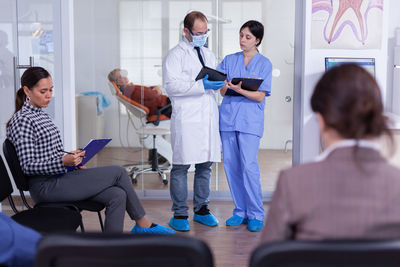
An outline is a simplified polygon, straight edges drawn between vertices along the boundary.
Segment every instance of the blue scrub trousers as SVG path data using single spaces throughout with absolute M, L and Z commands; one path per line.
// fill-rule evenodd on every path
M 262 200 L 262 190 L 260 180 L 260 172 L 257 160 L 258 148 L 259 150 L 260 137 L 256 135 L 235 131 L 220 131 L 221 137 L 223 153 L 223 163 L 228 182 L 231 192 L 235 207 L 233 214 L 250 220 L 255 219 L 262 221 L 264 221 L 265 213 Z

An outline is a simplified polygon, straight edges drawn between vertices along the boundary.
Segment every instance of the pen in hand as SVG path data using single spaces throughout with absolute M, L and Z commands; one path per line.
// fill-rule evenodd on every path
M 76 154 L 74 153 L 63 150 L 60 150 L 63 152 L 67 154 L 74 155 Z M 83 158 L 85 156 L 79 156 Z

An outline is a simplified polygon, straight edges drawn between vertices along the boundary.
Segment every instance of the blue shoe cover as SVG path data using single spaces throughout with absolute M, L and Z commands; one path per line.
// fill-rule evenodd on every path
M 257 220 L 258 219 L 253 219 L 248 221 L 248 230 L 252 232 L 256 232 L 261 230 L 264 226 L 264 225 L 263 221 Z
M 190 225 L 187 219 L 177 219 L 173 217 L 172 217 L 169 223 L 169 226 L 174 229 L 178 231 L 183 231 L 183 232 L 191 230 L 190 229 Z
M 229 226 L 236 226 L 247 223 L 247 219 L 239 216 L 237 215 L 233 215 L 233 216 L 226 220 L 226 225 Z
M 168 235 L 175 234 L 176 232 L 168 227 L 157 224 L 155 227 L 147 228 L 142 228 L 140 227 L 136 224 L 131 231 L 131 233 L 136 234 L 159 234 Z
M 193 219 L 194 221 L 198 222 L 207 226 L 217 226 L 219 222 L 216 217 L 212 214 L 211 213 L 206 215 L 199 215 L 195 213 Z

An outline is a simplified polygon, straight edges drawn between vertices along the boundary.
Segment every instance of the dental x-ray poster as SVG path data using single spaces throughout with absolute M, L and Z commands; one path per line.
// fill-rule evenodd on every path
M 311 48 L 316 49 L 381 49 L 382 34 L 383 0 L 312 0 L 311 33 Z

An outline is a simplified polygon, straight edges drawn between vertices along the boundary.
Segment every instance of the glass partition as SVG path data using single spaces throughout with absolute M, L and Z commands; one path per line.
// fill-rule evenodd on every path
M 279 170 L 291 166 L 292 114 L 294 27 L 294 11 L 295 1 L 289 0 L 278 1 L 266 0 L 241 1 L 237 0 L 208 0 L 198 1 L 176 0 L 151 1 L 143 0 L 82 0 L 74 2 L 76 85 L 77 93 L 88 91 L 98 91 L 111 101 L 111 105 L 102 111 L 104 125 L 100 132 L 101 136 L 113 138 L 111 145 L 104 150 L 95 164 L 107 164 L 136 165 L 127 170 L 138 170 L 151 167 L 151 158 L 154 135 L 145 129 L 157 126 L 146 123 L 147 117 L 134 112 L 115 95 L 115 88 L 111 87 L 107 77 L 110 71 L 120 67 L 128 80 L 140 89 L 142 97 L 139 104 L 144 104 L 144 92 L 147 87 L 159 86 L 163 94 L 167 94 L 162 86 L 162 61 L 170 49 L 177 45 L 182 38 L 183 18 L 190 10 L 199 10 L 207 16 L 211 31 L 207 45 L 215 54 L 219 63 L 226 55 L 239 51 L 239 28 L 245 22 L 251 19 L 263 22 L 265 29 L 265 35 L 258 51 L 270 59 L 273 65 L 272 94 L 267 99 L 265 113 L 265 128 L 259 151 L 259 160 L 263 191 L 273 191 Z M 168 186 L 158 173 L 151 172 L 137 175 L 135 188 L 148 195 L 169 197 Z M 155 143 L 158 150 L 158 163 L 165 171 L 168 182 L 171 163 L 170 135 L 166 134 L 157 134 Z M 211 185 L 212 197 L 229 197 L 229 190 L 222 163 L 214 164 Z M 193 171 L 190 169 L 188 184 L 190 191 L 193 187 Z M 168 121 L 163 121 L 157 128 L 169 128 Z M 223 97 L 218 96 L 219 104 Z
M 54 36 L 54 29 L 60 27 L 59 8 L 59 1 L 47 0 L 36 1 L 22 0 L 13 1 L 9 0 L 5 0 L 0 2 L 0 89 L 3 93 L 0 103 L 2 110 L 0 117 L 0 137 L 3 141 L 5 137 L 5 125 L 13 113 L 15 108 L 15 93 L 20 87 L 20 77 L 25 70 L 31 66 L 41 66 L 48 70 L 52 76 L 55 87 L 52 100 L 49 106 L 46 110 L 52 117 L 63 134 L 63 108 L 54 109 L 57 106 L 62 108 L 62 91 L 61 74 L 57 71 L 59 66 L 55 64 L 55 60 L 61 53 L 60 40 L 60 36 Z

